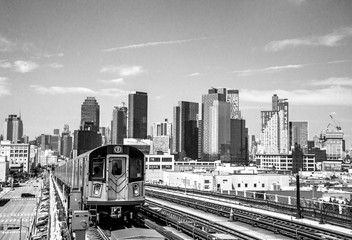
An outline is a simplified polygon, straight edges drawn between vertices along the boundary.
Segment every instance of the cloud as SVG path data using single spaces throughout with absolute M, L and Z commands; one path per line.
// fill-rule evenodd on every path
M 0 77 L 0 97 L 8 95 L 10 95 L 10 91 L 8 87 L 8 82 L 7 84 L 8 79 L 4 77 Z
M 322 80 L 311 80 L 309 83 L 308 81 L 308 85 L 317 86 L 343 86 L 352 87 L 352 78 L 346 78 L 348 77 L 343 78 L 339 78 L 333 77 L 328 79 Z
M 15 61 L 13 67 L 14 67 L 14 71 L 24 73 L 30 72 L 37 68 L 38 68 L 38 64 L 34 62 L 30 61 L 25 61 L 17 60 L 19 61 Z
M 291 39 L 280 40 L 276 41 L 272 41 L 265 45 L 264 47 L 264 51 L 274 51 L 274 52 L 282 50 L 286 48 L 304 46 L 319 46 L 334 47 L 339 45 L 342 40 L 348 37 L 352 36 L 352 27 L 347 27 L 349 28 L 342 28 L 337 30 L 332 33 L 322 36 L 313 36 L 301 38 Z
M 185 76 L 188 77 L 194 77 L 199 76 L 202 74 L 198 72 L 194 72 L 196 73 L 192 73 Z
M 0 60 L 0 67 L 6 69 L 8 69 L 12 67 L 12 64 L 9 62 L 4 60 Z
M 0 34 L 0 52 L 6 52 L 11 50 L 15 45 L 15 44 L 10 41 L 4 37 L 3 38 Z
M 233 73 L 237 73 L 238 76 L 247 76 L 255 74 L 268 73 L 272 73 L 279 72 L 283 70 L 290 69 L 295 69 L 304 67 L 304 65 L 286 65 L 284 66 L 276 66 L 259 69 L 249 69 L 245 70 L 233 71 Z
M 77 94 L 94 95 L 116 97 L 124 96 L 129 93 L 129 91 L 121 90 L 122 89 L 110 88 L 97 90 L 93 90 L 89 88 L 79 87 L 64 87 L 56 86 L 46 87 L 38 85 L 30 85 L 30 88 L 34 91 L 39 94 L 46 95 L 58 95 Z
M 148 47 L 156 46 L 161 45 L 169 45 L 186 43 L 196 41 L 201 41 L 216 38 L 220 38 L 218 37 L 204 37 L 202 38 L 187 39 L 181 40 L 166 41 L 152 42 L 139 44 L 133 45 L 128 45 L 120 47 L 111 48 L 101 50 L 104 52 L 110 52 L 119 50 L 132 49 Z
M 56 69 L 62 68 L 64 65 L 60 64 L 56 62 L 52 62 L 54 63 L 50 63 L 45 66 Z
M 109 84 L 125 84 L 124 79 L 122 78 L 118 78 L 116 79 L 108 80 L 98 79 L 97 81 L 102 83 Z
M 47 53 L 40 53 L 36 54 L 33 58 L 37 59 L 46 58 L 53 58 L 58 57 L 62 57 L 65 55 L 62 53 L 55 53 L 51 54 Z
M 308 106 L 306 105 L 321 106 L 333 105 L 346 106 L 352 106 L 352 98 L 351 89 L 339 86 L 333 86 L 326 88 L 309 90 L 305 89 L 299 90 L 284 90 L 280 89 L 276 90 L 255 90 L 243 89 L 240 93 L 241 101 L 249 102 L 262 103 L 270 103 L 272 95 L 275 93 L 282 98 L 287 98 L 290 104 Z
M 144 72 L 145 71 L 142 66 L 130 66 L 126 65 L 116 66 L 109 65 L 104 67 L 100 70 L 100 73 L 116 73 L 120 75 L 118 76 L 125 77 L 132 76 L 140 74 Z

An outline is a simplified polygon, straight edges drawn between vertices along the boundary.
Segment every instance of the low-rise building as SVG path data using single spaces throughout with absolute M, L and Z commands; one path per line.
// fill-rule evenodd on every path
M 313 154 L 303 154 L 302 157 L 301 162 L 299 163 L 294 164 L 293 158 L 292 154 L 257 154 L 256 157 L 256 163 L 257 167 L 261 170 L 270 170 L 289 171 L 293 171 L 296 166 L 298 171 L 302 170 L 305 171 L 315 171 L 316 169 L 315 155 Z
M 283 188 L 289 186 L 289 175 L 271 174 L 231 174 L 218 171 L 211 172 L 202 173 L 186 172 L 163 172 L 163 178 L 161 179 L 163 184 L 184 188 L 188 188 L 207 191 L 262 191 L 279 190 Z
M 145 155 L 146 163 L 146 180 L 150 182 L 159 182 L 163 177 L 163 172 L 166 171 L 174 171 L 174 163 L 175 165 L 174 155 Z
M 7 140 L 5 141 L 1 141 L 0 144 L 0 155 L 5 156 L 7 156 L 7 160 L 9 163 L 10 170 L 18 171 L 23 172 L 29 172 L 30 168 L 30 146 L 29 144 L 21 143 L 10 143 L 12 142 Z
M 7 156 L 0 156 L 0 184 L 8 182 L 7 181 L 7 177 L 8 177 L 10 173 L 9 172 L 9 162 L 7 160 Z

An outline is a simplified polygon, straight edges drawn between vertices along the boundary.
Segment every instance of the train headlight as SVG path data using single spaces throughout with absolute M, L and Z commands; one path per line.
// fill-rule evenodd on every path
M 133 193 L 135 197 L 139 196 L 140 192 L 140 188 L 138 184 L 134 184 L 133 187 Z
M 97 196 L 100 195 L 101 190 L 102 186 L 103 185 L 99 183 L 95 183 L 93 186 L 93 194 Z

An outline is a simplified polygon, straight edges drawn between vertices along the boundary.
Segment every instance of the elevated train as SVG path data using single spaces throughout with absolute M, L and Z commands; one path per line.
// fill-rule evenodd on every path
M 91 214 L 93 222 L 98 222 L 103 219 L 120 219 L 124 220 L 134 218 L 134 214 L 138 207 L 144 204 L 145 200 L 145 158 L 143 153 L 137 149 L 131 146 L 121 145 L 108 145 L 99 147 L 80 155 L 55 168 L 53 174 L 57 181 L 63 188 L 68 198 L 68 204 L 70 212 L 77 210 L 88 210 Z

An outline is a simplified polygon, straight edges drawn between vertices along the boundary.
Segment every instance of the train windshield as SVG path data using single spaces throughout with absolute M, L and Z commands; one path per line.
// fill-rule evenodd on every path
M 103 158 L 93 158 L 92 161 L 92 167 L 91 172 L 92 180 L 102 180 L 105 176 L 104 177 L 105 159 Z
M 131 158 L 130 158 L 129 161 L 129 182 L 138 181 L 144 180 L 143 179 L 144 172 L 143 159 Z
M 126 158 L 118 157 L 120 158 L 111 158 L 111 174 L 117 176 L 122 175 L 125 171 L 124 167 L 125 165 Z

